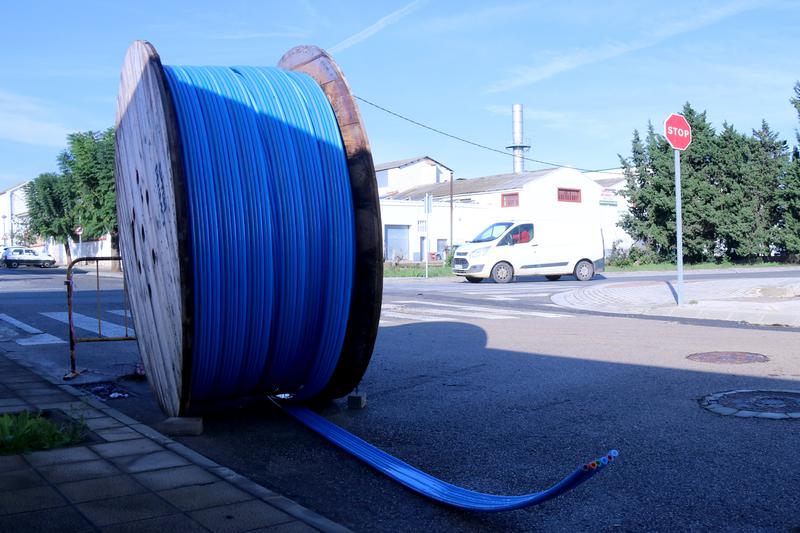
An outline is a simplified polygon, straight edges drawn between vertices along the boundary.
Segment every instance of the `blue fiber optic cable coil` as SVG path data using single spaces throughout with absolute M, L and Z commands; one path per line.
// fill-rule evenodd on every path
M 433 500 L 459 508 L 482 511 L 510 510 L 537 504 L 568 491 L 595 474 L 616 457 L 616 450 L 579 468 L 545 491 L 523 496 L 497 496 L 469 491 L 432 477 L 374 447 L 296 403 L 317 398 L 330 382 L 342 351 L 354 287 L 356 264 L 356 228 L 347 157 L 334 111 L 320 86 L 309 75 L 272 68 L 163 66 L 178 127 L 188 213 L 194 319 L 191 370 L 191 401 L 205 405 L 236 397 L 290 395 L 294 402 L 275 401 L 293 418 L 405 486 Z

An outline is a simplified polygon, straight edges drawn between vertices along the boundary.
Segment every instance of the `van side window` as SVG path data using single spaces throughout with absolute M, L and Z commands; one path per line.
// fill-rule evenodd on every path
M 500 244 L 522 244 L 530 242 L 533 237 L 533 224 L 520 224 L 511 230 L 506 236 Z

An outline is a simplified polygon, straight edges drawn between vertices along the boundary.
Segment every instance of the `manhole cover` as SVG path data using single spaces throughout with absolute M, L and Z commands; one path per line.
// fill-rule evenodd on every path
M 713 412 L 723 415 L 731 415 L 744 418 L 795 419 L 800 419 L 800 391 L 794 390 L 738 390 L 713 394 L 703 399 L 700 405 Z
M 744 364 L 770 361 L 768 357 L 762 354 L 747 352 L 713 351 L 715 352 L 705 352 L 690 354 L 687 359 L 698 362 L 722 364 Z

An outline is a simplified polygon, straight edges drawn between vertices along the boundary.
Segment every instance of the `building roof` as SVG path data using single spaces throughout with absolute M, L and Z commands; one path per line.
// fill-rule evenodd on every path
M 604 187 L 609 187 L 614 185 L 620 182 L 625 181 L 626 178 L 624 176 L 620 177 L 608 178 L 594 180 L 595 182 Z
M 398 160 L 375 165 L 375 172 L 379 171 L 403 167 L 427 159 L 452 172 L 452 169 L 428 156 L 426 154 L 425 156 L 421 156 Z
M 21 188 L 31 181 L 32 180 L 26 180 L 24 181 L 19 183 L 4 190 L 0 191 L 0 195 L 2 195 L 12 191 L 17 190 Z
M 453 181 L 453 195 L 459 195 L 490 192 L 494 191 L 519 189 L 528 183 L 544 176 L 557 169 L 544 169 L 536 171 L 525 172 L 518 174 L 512 173 L 457 180 Z M 435 198 L 450 196 L 450 182 L 443 183 L 422 185 L 387 195 L 390 199 L 415 200 L 423 200 L 428 192 Z

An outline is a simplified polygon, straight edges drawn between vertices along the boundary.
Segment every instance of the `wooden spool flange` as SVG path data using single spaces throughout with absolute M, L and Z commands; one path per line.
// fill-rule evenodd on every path
M 189 231 L 191 222 L 187 201 L 179 131 L 173 102 L 159 56 L 150 42 L 136 41 L 128 49 L 120 80 L 116 126 L 116 167 L 117 205 L 121 253 L 130 291 L 131 307 L 140 352 L 151 386 L 162 409 L 168 416 L 184 416 L 202 411 L 202 406 L 193 405 L 191 396 L 192 342 L 194 331 L 192 253 Z M 322 400 L 343 396 L 358 384 L 369 363 L 378 329 L 382 292 L 382 244 L 380 212 L 373 160 L 358 108 L 341 71 L 329 55 L 317 47 L 305 46 L 292 49 L 281 59 L 279 67 L 306 73 L 316 80 L 327 96 L 335 113 L 346 151 L 356 223 L 356 266 L 351 308 L 341 355 L 331 380 L 317 398 Z
M 379 325 L 382 298 L 383 278 L 382 228 L 378 190 L 371 150 L 361 116 L 352 93 L 340 69 L 328 53 L 317 46 L 297 46 L 286 53 L 278 63 L 278 67 L 287 70 L 302 72 L 312 77 L 320 86 L 330 102 L 336 117 L 345 147 L 351 186 L 356 226 L 356 257 L 353 292 L 349 317 L 342 351 L 336 369 L 327 386 L 320 394 L 320 398 L 329 399 L 344 396 L 354 389 L 363 376 L 372 354 Z

